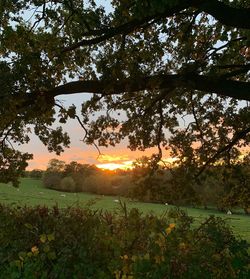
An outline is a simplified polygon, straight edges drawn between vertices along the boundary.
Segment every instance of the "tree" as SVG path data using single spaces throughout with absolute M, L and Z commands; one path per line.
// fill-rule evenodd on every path
M 65 165 L 65 170 L 64 168 L 63 175 L 66 176 L 78 175 L 81 177 L 88 176 L 95 173 L 99 170 L 95 165 L 83 164 L 78 163 L 75 161 L 71 161 L 70 163 Z
M 63 172 L 65 169 L 65 162 L 57 159 L 51 159 L 48 164 L 46 171 L 44 172 L 43 179 L 43 184 L 46 188 L 59 189 L 60 189 L 62 177 L 63 177 Z M 67 183 L 69 181 L 66 181 L 66 185 Z
M 250 214 L 250 170 L 249 165 L 242 164 L 240 165 L 235 165 L 225 171 L 224 184 L 225 189 L 226 193 L 225 197 L 223 197 L 221 204 L 226 208 L 238 207 L 243 208 L 246 214 Z
M 41 179 L 43 175 L 44 171 L 40 169 L 34 169 L 29 172 L 29 177 L 32 178 L 37 179 Z
M 84 186 L 84 182 L 86 178 L 92 175 L 94 175 L 98 172 L 98 168 L 96 166 L 87 164 L 82 164 L 75 162 L 77 161 L 73 161 L 68 164 L 65 165 L 65 168 L 63 172 L 63 176 L 66 178 L 72 178 L 74 182 L 74 186 L 72 190 L 71 188 L 71 191 L 80 192 L 83 190 Z M 64 185 L 68 183 L 68 188 L 69 190 L 70 186 L 72 183 L 67 180 L 63 182 Z M 67 188 L 66 185 L 65 188 Z
M 216 161 L 224 161 L 229 164 L 240 155 L 240 147 L 249 145 L 249 127 L 250 111 L 247 101 L 250 101 L 249 65 L 250 53 L 250 0 L 139 0 L 113 0 L 104 8 L 93 1 L 71 0 L 5 0 L 0 3 L 0 96 L 1 100 L 0 117 L 0 180 L 17 182 L 17 177 L 24 170 L 31 155 L 21 153 L 15 150 L 11 143 L 21 144 L 28 141 L 31 128 L 49 150 L 60 154 L 70 143 L 69 137 L 60 126 L 55 129 L 52 125 L 58 115 L 62 124 L 69 118 L 76 119 L 85 131 L 84 143 L 102 146 L 113 145 L 128 137 L 130 149 L 145 149 L 154 146 L 158 147 L 160 160 L 163 148 L 169 148 L 172 155 L 179 158 L 179 163 L 194 169 L 197 175 Z M 65 108 L 56 99 L 60 94 L 91 93 L 89 100 L 83 103 L 81 115 L 76 115 L 76 105 Z M 120 113 L 124 117 L 117 117 Z
M 46 171 L 46 172 L 61 173 L 65 170 L 65 162 L 57 159 L 51 159 L 48 164 Z

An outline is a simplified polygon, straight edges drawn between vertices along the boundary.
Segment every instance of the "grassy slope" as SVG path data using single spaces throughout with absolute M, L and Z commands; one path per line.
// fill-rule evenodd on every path
M 95 203 L 91 206 L 95 209 L 115 210 L 119 208 L 118 203 L 114 201 L 118 198 L 117 197 L 101 196 L 83 193 L 65 193 L 43 188 L 40 180 L 36 180 L 27 178 L 23 178 L 21 183 L 20 188 L 16 189 L 9 185 L 3 184 L 0 183 L 0 203 L 5 203 L 15 205 L 42 205 L 51 206 L 56 204 L 60 207 L 75 206 L 86 206 L 90 200 L 95 200 Z M 250 242 L 250 217 L 245 215 L 235 214 L 231 215 L 227 215 L 214 210 L 206 210 L 191 208 L 182 208 L 186 210 L 189 215 L 195 217 L 196 222 L 200 222 L 207 216 L 212 214 L 226 219 L 232 227 L 234 232 Z M 163 214 L 168 209 L 172 207 L 159 204 L 133 202 L 127 201 L 128 208 L 136 207 L 141 211 L 145 213 L 151 211 L 158 215 Z

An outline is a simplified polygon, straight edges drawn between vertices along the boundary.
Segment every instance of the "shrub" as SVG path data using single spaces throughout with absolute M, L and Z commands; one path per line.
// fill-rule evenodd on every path
M 91 175 L 85 178 L 87 179 L 84 180 L 83 189 L 84 191 L 89 192 L 96 194 L 112 195 L 114 193 L 112 189 L 111 178 L 109 175 L 101 174 L 94 174 L 96 175 Z
M 131 190 L 131 187 L 133 187 L 132 182 L 131 176 L 127 174 L 128 175 L 120 174 L 119 173 L 114 175 L 113 175 L 111 183 L 111 185 L 114 195 L 128 197 Z
M 98 278 L 102 279 L 109 278 L 201 278 L 209 279 L 216 278 L 249 278 L 248 257 L 247 250 L 249 246 L 246 242 L 235 237 L 222 219 L 211 216 L 197 228 L 192 227 L 192 219 L 183 212 L 178 210 L 170 210 L 165 217 L 158 218 L 153 215 L 142 216 L 137 209 L 127 210 L 125 205 L 122 205 L 122 211 L 117 213 L 91 211 L 90 209 L 70 208 L 60 210 L 56 207 L 49 209 L 45 207 L 27 208 L 11 208 L 1 205 L 0 210 L 0 270 L 1 278 L 52 278 Z
M 44 176 L 43 177 L 43 183 L 44 187 L 52 189 L 56 189 L 56 190 L 60 189 L 61 178 L 61 174 L 59 173 L 49 172 L 45 172 Z
M 29 177 L 32 178 L 37 179 L 41 179 L 43 175 L 44 171 L 39 169 L 34 169 L 29 172 Z
M 73 178 L 71 177 L 65 177 L 61 180 L 60 185 L 60 189 L 61 191 L 70 192 L 75 192 L 76 188 L 76 184 Z

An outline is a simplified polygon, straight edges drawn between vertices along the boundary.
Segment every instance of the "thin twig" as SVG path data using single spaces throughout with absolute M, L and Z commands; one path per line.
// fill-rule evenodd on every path
M 85 140 L 88 135 L 88 131 L 77 114 L 74 114 L 74 117 L 78 122 L 83 129 L 85 133 L 85 135 L 83 139 L 82 140 L 84 143 L 85 141 Z M 99 157 L 99 156 L 103 155 L 100 150 L 97 144 L 93 141 L 92 143 L 97 150 L 98 152 L 97 160 Z M 57 103 L 54 105 L 60 108 L 60 109 L 65 110 L 65 108 L 61 105 L 60 105 Z
M 32 32 L 34 28 L 36 28 L 37 25 L 44 19 L 45 19 L 46 13 L 45 14 L 46 10 L 46 6 L 47 2 L 45 1 L 44 0 L 43 7 L 42 16 L 37 20 L 34 22 L 30 30 L 28 31 L 31 32 Z M 36 12 L 35 10 L 34 14 Z
M 206 54 L 208 54 L 205 57 L 205 59 L 208 59 L 209 58 L 219 51 L 229 46 L 233 43 L 239 41 L 247 40 L 247 37 L 245 36 L 243 37 L 241 37 L 234 39 L 231 40 L 225 44 L 217 48 L 213 47 L 207 50 Z M 213 50 L 210 54 L 209 55 L 209 51 L 210 51 Z

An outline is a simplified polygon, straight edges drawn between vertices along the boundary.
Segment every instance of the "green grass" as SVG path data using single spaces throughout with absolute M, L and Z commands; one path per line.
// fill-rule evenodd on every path
M 84 193 L 65 193 L 43 188 L 41 181 L 27 178 L 22 178 L 20 188 L 15 188 L 10 185 L 2 184 L 0 182 L 0 203 L 3 203 L 16 206 L 30 205 L 28 206 L 41 205 L 52 206 L 56 204 L 60 207 L 77 206 L 83 207 L 89 205 L 90 201 L 94 201 L 92 208 L 95 209 L 112 210 L 119 209 L 119 204 L 115 201 L 118 197 L 102 196 Z M 182 207 L 190 216 L 194 217 L 197 223 L 201 222 L 210 215 L 214 215 L 226 219 L 228 223 L 236 234 L 250 242 L 250 217 L 246 215 L 240 214 L 227 215 L 224 213 L 219 212 L 215 210 L 208 210 L 184 207 Z M 124 199 L 126 202 L 128 208 L 137 208 L 144 213 L 152 212 L 158 215 L 164 214 L 166 210 L 172 207 L 160 204 L 134 202 Z

